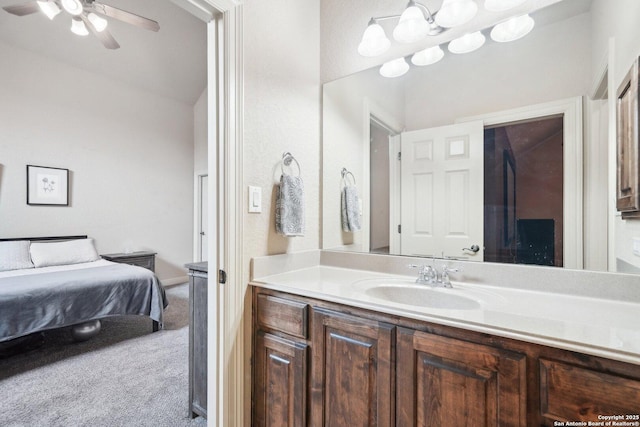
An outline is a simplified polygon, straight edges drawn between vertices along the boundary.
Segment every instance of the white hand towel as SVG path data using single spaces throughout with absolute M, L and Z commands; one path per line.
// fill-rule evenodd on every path
M 275 216 L 276 228 L 276 233 L 287 236 L 304 236 L 305 227 L 304 220 L 304 187 L 303 182 L 300 176 L 293 176 L 284 174 L 281 175 L 280 182 L 276 189 L 276 212 Z
M 343 231 L 348 232 L 360 231 L 361 227 L 359 211 L 359 198 L 357 188 L 353 185 L 346 185 L 342 191 L 342 201 L 341 205 L 342 227 Z

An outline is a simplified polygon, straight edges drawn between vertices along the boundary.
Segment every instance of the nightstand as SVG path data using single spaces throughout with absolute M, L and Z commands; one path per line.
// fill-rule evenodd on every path
M 118 263 L 123 263 L 143 267 L 155 272 L 155 257 L 156 253 L 149 251 L 137 251 L 139 252 L 125 253 L 102 254 L 101 257 L 107 260 Z

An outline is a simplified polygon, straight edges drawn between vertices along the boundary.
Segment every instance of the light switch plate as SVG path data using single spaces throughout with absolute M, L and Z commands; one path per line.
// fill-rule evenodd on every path
M 262 205 L 261 201 L 262 197 L 262 191 L 261 187 L 249 186 L 249 192 L 248 190 L 249 198 L 249 204 L 248 213 L 262 213 Z
M 637 256 L 640 256 L 640 238 L 635 237 L 632 239 L 633 243 L 633 254 Z

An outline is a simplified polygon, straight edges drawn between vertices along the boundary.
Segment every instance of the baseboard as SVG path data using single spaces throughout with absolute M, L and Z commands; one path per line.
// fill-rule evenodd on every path
M 186 276 L 182 276 L 173 278 L 164 279 L 160 280 L 163 286 L 165 287 L 172 286 L 185 283 L 188 282 L 188 276 L 184 275 Z

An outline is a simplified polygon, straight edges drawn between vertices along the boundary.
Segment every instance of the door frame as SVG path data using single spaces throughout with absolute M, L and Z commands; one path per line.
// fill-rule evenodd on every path
M 242 284 L 242 219 L 242 206 L 241 189 L 243 169 L 242 161 L 243 67 L 242 34 L 243 29 L 242 0 L 169 0 L 207 23 L 208 159 L 209 190 L 208 255 L 210 264 L 215 264 L 208 276 L 208 287 L 215 292 L 208 292 L 208 357 L 207 418 L 210 425 L 241 426 L 245 425 L 245 382 L 243 322 L 245 288 Z M 224 269 L 227 274 L 226 286 L 218 283 L 218 269 Z
M 372 121 L 389 131 L 391 136 L 399 134 L 403 128 L 402 123 L 392 114 L 375 102 L 366 97 L 363 100 L 363 133 L 362 146 L 363 156 L 362 193 L 363 198 L 362 209 L 362 229 L 361 233 L 362 237 L 361 243 L 363 251 L 368 253 L 370 250 L 370 203 L 371 198 L 370 167 L 371 136 L 370 127 Z M 390 235 L 390 245 L 391 241 L 393 235 Z
M 563 125 L 563 223 L 563 268 L 582 269 L 584 264 L 583 247 L 583 96 L 578 97 L 569 98 L 512 109 L 457 119 L 454 123 L 460 123 L 475 120 L 482 120 L 485 127 L 505 124 L 542 117 L 562 114 L 564 118 Z

